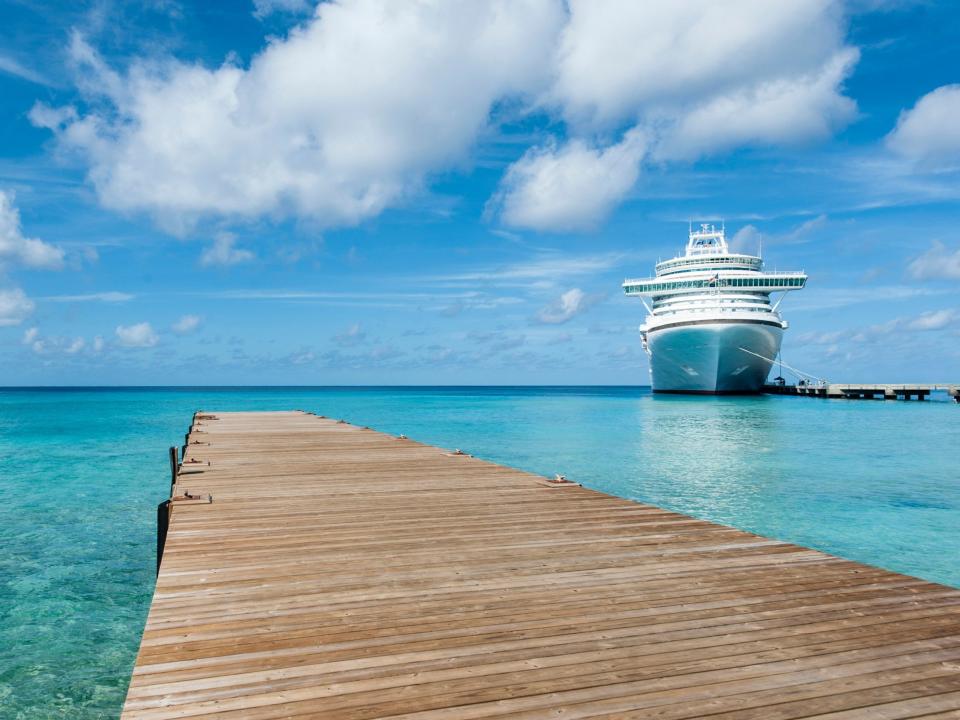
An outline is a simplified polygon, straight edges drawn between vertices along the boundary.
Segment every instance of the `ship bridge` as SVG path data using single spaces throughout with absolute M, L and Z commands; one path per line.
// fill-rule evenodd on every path
M 762 257 L 747 254 L 730 252 L 723 228 L 717 229 L 713 225 L 703 224 L 699 230 L 691 230 L 684 254 L 675 258 L 657 263 L 655 277 L 639 279 L 626 279 L 622 285 L 627 296 L 652 296 L 656 299 L 662 296 L 729 289 L 768 294 L 774 292 L 796 290 L 804 287 L 807 277 L 804 272 L 764 272 Z
M 751 273 L 720 271 L 711 266 L 704 272 L 702 277 L 667 278 L 662 276 L 642 279 L 626 279 L 622 285 L 627 296 L 661 296 L 696 291 L 730 289 L 744 289 L 749 291 L 766 293 L 795 290 L 803 288 L 808 276 L 802 272 L 755 272 Z

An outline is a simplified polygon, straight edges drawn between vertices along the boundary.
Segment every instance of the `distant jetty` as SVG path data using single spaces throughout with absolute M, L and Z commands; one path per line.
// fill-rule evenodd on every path
M 960 403 L 960 386 L 948 384 L 849 384 L 827 383 L 810 383 L 796 385 L 774 384 L 765 385 L 763 391 L 768 394 L 787 395 L 842 399 L 917 400 L 924 401 L 933 391 L 944 390 L 954 401 Z

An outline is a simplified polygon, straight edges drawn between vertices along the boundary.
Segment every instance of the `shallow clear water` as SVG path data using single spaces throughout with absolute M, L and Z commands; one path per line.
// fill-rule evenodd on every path
M 110 718 L 118 716 L 153 589 L 156 505 L 169 491 L 166 447 L 180 444 L 194 410 L 305 409 L 447 447 L 547 475 L 560 472 L 591 487 L 824 550 L 839 555 L 960 587 L 960 475 L 956 467 L 956 448 L 960 446 L 960 408 L 949 402 L 830 401 L 792 397 L 728 398 L 655 397 L 640 388 L 456 388 L 18 390 L 0 392 L 0 716 L 7 718 Z

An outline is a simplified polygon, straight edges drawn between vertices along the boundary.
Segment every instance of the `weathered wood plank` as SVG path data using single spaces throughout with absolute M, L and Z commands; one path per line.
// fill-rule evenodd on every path
M 166 549 L 123 715 L 127 719 L 312 717 L 339 718 L 633 717 L 656 718 L 946 717 L 960 711 L 960 591 L 573 486 L 555 486 L 527 473 L 301 412 L 223 413 L 194 417 L 178 488 L 213 494 L 213 504 L 173 506 Z

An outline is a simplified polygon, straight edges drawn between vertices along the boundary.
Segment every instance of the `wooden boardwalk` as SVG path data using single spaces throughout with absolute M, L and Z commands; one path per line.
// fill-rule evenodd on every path
M 127 720 L 178 718 L 421 718 L 753 718 L 759 720 L 816 717 L 838 719 L 960 718 L 960 591 L 570 485 L 552 485 L 537 476 L 305 413 L 278 413 L 215 413 L 216 419 L 195 420 L 187 455 L 178 491 L 212 493 L 213 503 L 174 504 L 162 566 L 123 714 Z

